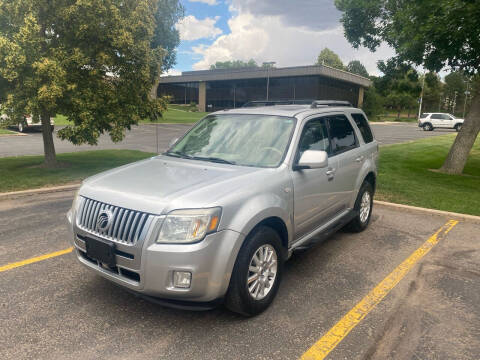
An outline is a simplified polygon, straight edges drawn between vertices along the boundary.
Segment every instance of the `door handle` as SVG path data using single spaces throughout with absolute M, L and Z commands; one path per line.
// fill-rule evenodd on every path
M 362 162 L 364 160 L 364 156 L 363 155 L 358 157 L 354 160 L 357 162 Z
M 333 168 L 329 168 L 329 170 L 328 168 L 325 174 L 327 175 L 328 179 L 328 180 L 332 180 L 334 177 L 336 171 L 337 170 Z

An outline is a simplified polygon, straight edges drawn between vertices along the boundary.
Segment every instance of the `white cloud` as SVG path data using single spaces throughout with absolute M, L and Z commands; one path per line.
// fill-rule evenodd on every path
M 174 27 L 180 32 L 180 36 L 181 40 L 191 41 L 206 38 L 212 39 L 223 33 L 221 29 L 215 26 L 217 21 L 219 20 L 219 16 L 212 18 L 208 17 L 204 19 L 197 19 L 194 15 L 189 15 L 180 20 Z
M 165 72 L 161 74 L 161 77 L 170 76 L 177 76 L 182 74 L 183 73 L 179 70 L 173 69 L 169 69 L 165 74 Z
M 188 0 L 191 2 L 197 2 L 204 3 L 210 5 L 216 5 L 219 3 L 215 0 Z
M 319 53 L 324 47 L 328 47 L 339 55 L 346 65 L 350 60 L 358 59 L 366 66 L 369 73 L 378 74 L 376 63 L 379 59 L 385 59 L 394 55 L 393 50 L 385 46 L 380 47 L 375 54 L 366 49 L 354 50 L 343 35 L 343 29 L 338 22 L 334 27 L 321 30 L 290 25 L 281 16 L 258 16 L 248 12 L 239 12 L 228 21 L 231 33 L 220 36 L 209 46 L 202 45 L 191 49 L 203 58 L 192 66 L 195 70 L 206 69 L 217 61 L 254 59 L 259 63 L 266 61 L 277 61 L 276 67 L 308 65 L 314 64 Z

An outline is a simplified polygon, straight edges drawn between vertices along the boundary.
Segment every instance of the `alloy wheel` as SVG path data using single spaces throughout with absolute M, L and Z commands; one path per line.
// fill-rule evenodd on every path
M 273 288 L 277 275 L 277 269 L 278 257 L 275 248 L 269 244 L 264 244 L 257 249 L 250 261 L 247 278 L 247 285 L 250 296 L 255 300 L 261 300 L 265 298 Z

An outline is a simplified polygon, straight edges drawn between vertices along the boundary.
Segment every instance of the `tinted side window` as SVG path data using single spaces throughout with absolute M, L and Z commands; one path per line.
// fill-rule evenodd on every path
M 427 113 L 422 113 L 420 117 L 420 118 L 424 118 L 428 117 L 429 114 Z
M 431 119 L 442 119 L 442 115 L 440 114 L 432 114 L 431 117 Z
M 304 151 L 309 150 L 318 150 L 325 151 L 328 153 L 330 153 L 331 148 L 327 130 L 326 124 L 324 119 L 315 119 L 310 121 L 303 127 L 302 135 L 299 142 L 298 151 L 298 156 L 297 160 L 300 158 Z
M 352 114 L 352 116 L 354 120 L 362 135 L 363 139 L 365 143 L 369 143 L 373 141 L 373 135 L 366 119 L 362 114 L 356 113 L 358 114 Z
M 356 147 L 356 140 L 354 131 L 348 119 L 343 115 L 336 115 L 334 116 L 329 116 L 328 118 L 330 130 L 330 135 L 332 143 L 332 149 L 334 154 L 340 153 L 354 148 Z

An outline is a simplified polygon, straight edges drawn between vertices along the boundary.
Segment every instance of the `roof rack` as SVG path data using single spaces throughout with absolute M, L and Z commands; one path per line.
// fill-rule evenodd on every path
M 286 105 L 310 105 L 314 100 L 307 99 L 303 99 L 301 100 L 260 100 L 250 101 L 244 104 L 242 107 L 261 107 L 265 106 Z
M 311 103 L 311 108 L 326 107 L 353 107 L 353 106 L 349 101 L 329 100 L 316 100 Z

